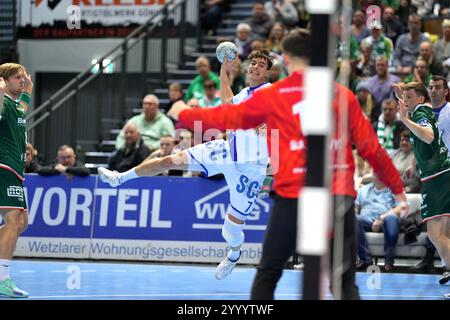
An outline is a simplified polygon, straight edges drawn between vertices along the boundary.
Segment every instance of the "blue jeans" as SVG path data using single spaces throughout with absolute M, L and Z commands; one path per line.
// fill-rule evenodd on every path
M 384 231 L 384 243 L 385 263 L 390 264 L 394 264 L 395 253 L 395 249 L 400 231 L 400 221 L 397 215 L 389 214 L 385 219 L 382 228 L 383 233 Z M 373 262 L 369 252 L 367 240 L 365 236 L 365 232 L 372 232 L 372 225 L 374 221 L 365 216 L 357 215 L 358 225 L 358 255 L 361 261 L 366 262 Z

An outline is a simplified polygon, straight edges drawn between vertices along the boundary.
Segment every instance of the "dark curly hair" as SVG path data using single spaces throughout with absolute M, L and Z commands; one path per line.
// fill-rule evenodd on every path
M 270 51 L 266 49 L 261 49 L 263 50 L 256 50 L 252 52 L 251 53 L 248 57 L 249 61 L 250 60 L 257 58 L 261 58 L 264 59 L 267 63 L 267 70 L 270 70 L 272 67 L 273 63 L 273 59 L 270 55 Z

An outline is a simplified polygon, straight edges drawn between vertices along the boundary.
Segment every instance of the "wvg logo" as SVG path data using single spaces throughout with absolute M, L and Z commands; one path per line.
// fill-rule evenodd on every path
M 202 220 L 216 220 L 220 215 L 220 220 L 224 220 L 226 213 L 230 211 L 230 205 L 227 200 L 225 204 L 222 199 L 217 198 L 222 194 L 225 193 L 229 190 L 228 185 L 221 188 L 197 200 L 194 203 L 196 214 L 197 219 Z M 261 213 L 270 213 L 270 204 L 262 199 L 256 198 L 256 204 L 253 209 L 253 212 L 248 216 L 248 220 L 257 221 L 261 219 Z

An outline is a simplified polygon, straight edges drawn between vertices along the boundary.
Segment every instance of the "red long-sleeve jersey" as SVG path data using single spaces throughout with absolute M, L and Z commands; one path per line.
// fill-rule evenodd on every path
M 306 138 L 302 133 L 298 110 L 303 99 L 303 87 L 304 76 L 302 72 L 298 71 L 293 73 L 288 77 L 266 88 L 254 92 L 253 96 L 242 103 L 237 105 L 223 105 L 217 108 L 203 109 L 197 108 L 183 111 L 180 115 L 180 119 L 186 126 L 193 128 L 194 121 L 202 121 L 203 129 L 216 128 L 221 130 L 242 128 L 243 129 L 253 128 L 262 123 L 267 123 L 269 151 L 272 163 L 279 163 L 279 167 L 274 176 L 274 191 L 282 197 L 291 198 L 297 198 L 301 188 L 304 184 L 306 176 Z M 333 176 L 332 181 L 332 191 L 334 195 L 345 195 L 356 196 L 353 179 L 355 167 L 351 146 L 355 144 L 359 154 L 368 161 L 381 181 L 392 190 L 395 195 L 402 192 L 403 188 L 399 173 L 394 166 L 385 150 L 381 147 L 375 134 L 369 122 L 364 115 L 355 95 L 348 89 L 336 83 L 333 105 L 335 123 L 331 147 Z M 270 131 L 274 129 L 279 129 L 279 150 L 273 150 Z M 341 119 L 347 120 L 348 126 L 342 126 Z M 342 96 L 345 103 L 340 103 Z

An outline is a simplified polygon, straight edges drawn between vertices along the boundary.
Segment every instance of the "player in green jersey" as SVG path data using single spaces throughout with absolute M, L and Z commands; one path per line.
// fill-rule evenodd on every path
M 427 88 L 421 83 L 413 82 L 396 88 L 396 94 L 399 98 L 399 110 L 400 118 L 411 131 L 413 140 L 413 148 L 419 170 L 422 183 L 421 192 L 422 198 L 421 213 L 423 220 L 427 225 L 428 236 L 435 246 L 446 265 L 446 271 L 442 274 L 442 279 L 450 277 L 450 191 L 449 187 L 450 179 L 450 161 L 448 157 L 448 150 L 444 143 L 436 122 L 435 116 L 430 104 L 430 100 Z
M 14 249 L 19 235 L 26 229 L 28 222 L 28 215 L 25 195 L 23 190 L 24 170 L 26 159 L 26 120 L 25 113 L 30 103 L 33 86 L 32 80 L 22 65 L 13 63 L 0 64 L 0 213 L 5 224 L 0 227 L 0 297 L 25 298 L 29 295 L 17 287 L 15 283 L 10 277 L 10 267 Z

